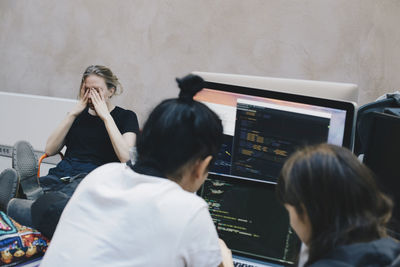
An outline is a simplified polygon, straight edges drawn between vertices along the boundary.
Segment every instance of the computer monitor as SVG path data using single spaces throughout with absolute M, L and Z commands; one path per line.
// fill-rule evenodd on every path
M 224 142 L 217 156 L 211 169 L 212 172 L 227 174 L 272 182 L 276 182 L 281 168 L 284 162 L 294 151 L 302 146 L 326 142 L 351 148 L 352 142 L 355 108 L 355 103 L 293 94 L 255 88 L 244 87 L 235 85 L 210 82 L 206 82 L 203 90 L 196 94 L 195 99 L 206 104 L 220 116 L 224 129 Z
M 257 180 L 240 177 L 210 173 L 207 179 L 198 192 L 201 197 L 205 199 L 209 206 L 209 210 L 217 230 L 219 237 L 224 240 L 233 253 L 234 262 L 247 263 L 245 266 L 291 266 L 295 263 L 299 253 L 301 242 L 290 226 L 287 212 L 283 206 L 277 200 L 275 194 L 275 184 Z
M 208 82 L 234 85 L 252 88 L 264 89 L 272 91 L 283 92 L 300 95 L 316 97 L 320 98 L 338 100 L 357 103 L 358 101 L 358 87 L 356 84 L 348 83 L 343 83 L 320 81 L 306 80 L 296 79 L 278 78 L 243 75 L 194 71 L 191 73 L 198 75 Z
M 400 240 L 400 195 L 399 191 L 400 187 L 400 178 L 398 165 L 400 156 L 400 117 L 394 115 L 383 113 L 374 112 L 372 118 L 372 125 L 364 156 L 364 163 L 376 174 L 377 182 L 383 192 L 392 198 L 394 204 L 393 215 L 388 227 L 394 237 Z

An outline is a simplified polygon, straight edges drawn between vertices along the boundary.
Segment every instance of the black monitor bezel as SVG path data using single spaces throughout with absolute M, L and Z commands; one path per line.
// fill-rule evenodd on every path
M 203 88 L 205 89 L 209 89 L 226 92 L 230 92 L 240 94 L 252 96 L 262 97 L 274 99 L 294 102 L 306 104 L 337 109 L 346 111 L 345 125 L 342 146 L 347 148 L 352 149 L 353 141 L 353 132 L 355 117 L 355 104 L 351 102 L 306 96 L 283 92 L 279 92 L 266 89 L 260 89 L 241 86 L 221 83 L 211 82 L 205 81 Z

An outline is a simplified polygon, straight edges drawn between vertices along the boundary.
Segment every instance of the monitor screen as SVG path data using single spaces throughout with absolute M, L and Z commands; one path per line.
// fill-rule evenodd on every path
M 398 239 L 400 238 L 400 195 L 399 190 L 400 186 L 399 171 L 398 165 L 399 161 L 400 141 L 400 117 L 388 114 L 375 112 L 371 114 L 372 124 L 366 151 L 364 157 L 364 162 L 375 174 L 377 178 L 377 182 L 383 192 L 392 198 L 394 204 L 392 217 L 388 225 L 390 231 L 393 236 Z
M 275 194 L 275 184 L 251 179 L 210 173 L 207 179 L 198 193 L 208 203 L 211 216 L 215 224 L 219 237 L 224 240 L 235 256 L 242 256 L 250 259 L 278 263 L 285 265 L 289 265 L 294 263 L 299 253 L 300 241 L 290 226 L 287 212 L 284 208 L 277 200 Z
M 217 113 L 222 121 L 224 132 L 224 142 L 215 160 L 211 170 L 213 172 L 253 178 L 272 182 L 276 182 L 281 168 L 285 160 L 297 149 L 303 146 L 327 142 L 333 144 L 350 147 L 354 120 L 354 104 L 348 102 L 331 100 L 258 89 L 223 84 L 206 82 L 205 88 L 196 95 L 195 99 L 204 103 Z

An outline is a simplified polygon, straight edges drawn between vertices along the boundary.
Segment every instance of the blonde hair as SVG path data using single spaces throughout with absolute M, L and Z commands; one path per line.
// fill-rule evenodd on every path
M 123 92 L 123 88 L 116 75 L 114 75 L 112 71 L 108 68 L 104 66 L 100 65 L 92 65 L 87 67 L 82 76 L 82 78 L 80 88 L 82 88 L 82 86 L 86 78 L 91 75 L 96 75 L 100 77 L 104 78 L 106 84 L 108 89 L 111 90 L 109 89 L 115 88 L 114 94 L 117 95 L 121 94 Z

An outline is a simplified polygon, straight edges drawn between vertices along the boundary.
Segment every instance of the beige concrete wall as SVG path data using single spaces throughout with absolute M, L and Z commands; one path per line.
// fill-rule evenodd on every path
M 0 0 L 0 91 L 16 92 L 59 97 L 75 98 L 82 71 L 90 64 L 103 64 L 109 66 L 119 77 L 125 89 L 124 94 L 116 99 L 116 104 L 136 110 L 142 123 L 149 110 L 162 99 L 178 95 L 173 77 L 184 75 L 193 70 L 332 81 L 357 83 L 360 87 L 359 103 L 363 104 L 386 92 L 390 92 L 400 88 L 400 76 L 397 72 L 400 68 L 400 30 L 400 1 L 396 0 L 206 0 L 199 1 L 181 0 L 120 0 L 116 1 L 100 0 L 34 0 Z

